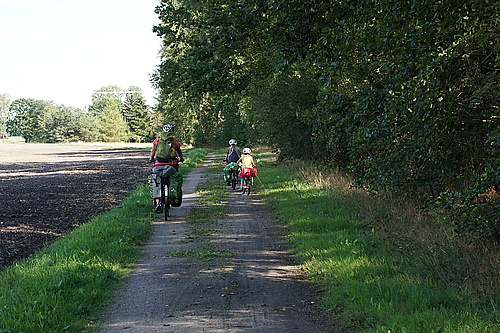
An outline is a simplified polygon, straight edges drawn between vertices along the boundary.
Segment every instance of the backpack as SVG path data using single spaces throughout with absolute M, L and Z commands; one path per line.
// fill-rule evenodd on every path
M 164 132 L 160 134 L 160 138 L 157 144 L 156 151 L 156 157 L 158 158 L 165 159 L 169 159 L 174 158 L 177 156 L 177 152 L 172 147 L 173 140 L 174 138 L 172 134 L 170 133 Z
M 232 147 L 232 146 L 228 148 L 227 154 L 228 158 L 228 162 L 235 162 L 240 158 L 241 154 L 241 152 L 239 148 L 237 147 Z

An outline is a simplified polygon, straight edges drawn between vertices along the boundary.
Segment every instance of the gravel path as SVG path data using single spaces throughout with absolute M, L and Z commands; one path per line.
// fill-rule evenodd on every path
M 182 207 L 171 209 L 172 218 L 166 222 L 160 218 L 154 225 L 154 234 L 144 248 L 144 254 L 120 291 L 113 305 L 101 320 L 102 326 L 100 332 L 156 332 L 173 333 L 190 332 L 307 332 L 316 333 L 338 332 L 332 324 L 318 313 L 315 304 L 318 295 L 305 279 L 302 272 L 288 253 L 278 227 L 270 218 L 258 195 L 243 196 L 235 192 L 230 193 L 231 213 L 218 222 L 218 231 L 211 241 L 216 248 L 225 250 L 232 254 L 227 260 L 205 261 L 188 256 L 176 257 L 168 255 L 175 252 L 195 250 L 196 245 L 185 238 L 191 227 L 184 219 L 199 197 L 195 192 L 197 184 L 205 178 L 205 169 L 210 162 L 191 172 L 184 182 Z

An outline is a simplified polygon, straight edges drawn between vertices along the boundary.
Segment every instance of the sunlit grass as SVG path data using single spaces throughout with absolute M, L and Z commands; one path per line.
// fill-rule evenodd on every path
M 361 190 L 351 188 L 349 179 L 340 173 L 298 163 L 286 165 L 267 160 L 261 163 L 259 174 L 265 189 L 260 192 L 264 200 L 271 205 L 274 216 L 284 225 L 291 250 L 297 255 L 310 279 L 325 291 L 320 307 L 342 322 L 345 329 L 362 332 L 500 332 L 499 286 L 480 293 L 481 288 L 473 288 L 472 284 L 460 279 L 468 276 L 461 274 L 470 270 L 469 262 L 478 256 L 457 249 L 457 244 L 445 241 L 449 235 L 439 227 L 428 222 L 414 209 L 393 199 L 373 198 Z M 492 281 L 488 274 L 499 274 L 490 270 L 482 282 L 491 287 Z M 474 286 L 482 285 L 477 275 Z

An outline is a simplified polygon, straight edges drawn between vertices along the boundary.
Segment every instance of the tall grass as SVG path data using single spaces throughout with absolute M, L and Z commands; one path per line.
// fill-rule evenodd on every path
M 472 251 L 471 246 L 449 234 L 444 226 L 440 226 L 407 203 L 403 203 L 393 198 L 375 198 L 360 190 L 351 188 L 349 178 L 339 172 L 301 164 L 275 164 L 268 160 L 260 164 L 259 173 L 264 189 L 261 193 L 265 201 L 272 206 L 275 216 L 284 223 L 292 251 L 297 254 L 310 278 L 325 290 L 321 306 L 339 320 L 349 331 L 370 332 L 464 332 L 500 332 L 498 265 L 493 256 L 477 248 Z
M 98 216 L 29 258 L 13 265 L 0 273 L 0 333 L 15 332 L 33 333 L 48 332 L 84 332 L 93 327 L 93 319 L 109 301 L 120 281 L 134 265 L 139 253 L 140 245 L 147 241 L 151 231 L 150 224 L 155 218 L 151 208 L 150 191 L 148 185 L 140 185 L 122 205 L 105 214 Z M 204 156 L 204 151 L 195 149 L 190 151 L 189 157 L 181 169 L 184 174 L 198 164 Z

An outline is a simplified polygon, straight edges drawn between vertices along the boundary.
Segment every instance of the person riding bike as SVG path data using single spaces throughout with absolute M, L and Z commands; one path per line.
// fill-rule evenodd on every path
M 241 151 L 239 147 L 237 147 L 237 141 L 234 139 L 230 139 L 229 142 L 230 147 L 228 149 L 226 153 L 224 161 L 227 163 L 223 170 L 224 172 L 224 180 L 226 181 L 227 185 L 231 185 L 231 173 L 240 171 L 236 163 L 241 156 Z
M 255 164 L 253 158 L 251 155 L 251 149 L 249 148 L 244 148 L 243 151 L 243 155 L 237 162 L 237 164 L 241 163 L 241 171 L 239 175 L 241 179 L 241 186 L 239 190 L 243 190 L 245 174 L 249 171 L 252 175 L 252 177 L 256 177 L 256 173 Z
M 184 161 L 183 155 L 179 141 L 174 137 L 174 125 L 168 124 L 163 126 L 163 132 L 153 141 L 153 145 L 150 156 L 150 162 L 155 162 L 155 166 L 172 165 L 178 171 L 178 163 Z M 158 151 L 158 143 L 161 143 L 161 151 Z M 174 152 L 172 152 L 168 147 L 170 146 Z M 163 143 L 167 143 L 164 147 Z
M 153 146 L 150 155 L 149 162 L 155 162 L 155 167 L 170 165 L 178 172 L 179 163 L 184 161 L 183 155 L 179 141 L 174 136 L 174 125 L 168 124 L 163 126 L 163 130 L 160 135 L 153 142 Z M 161 196 L 160 191 L 160 180 L 158 175 L 152 173 L 151 177 L 152 181 L 152 191 L 153 203 L 155 206 L 155 211 L 161 214 L 162 208 L 160 201 Z

